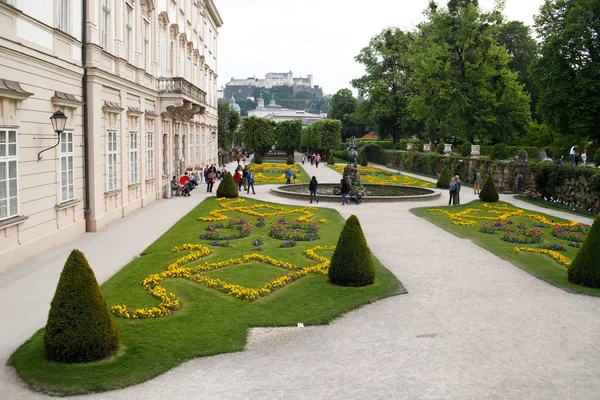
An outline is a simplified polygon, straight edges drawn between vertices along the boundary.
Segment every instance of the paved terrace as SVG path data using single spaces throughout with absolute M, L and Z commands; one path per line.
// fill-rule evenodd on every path
M 424 203 L 382 203 L 355 205 L 324 204 L 312 205 L 337 208 L 345 218 L 354 213 L 359 217 L 373 253 L 404 283 L 410 294 L 385 299 L 347 314 L 327 326 L 252 330 L 246 351 L 197 359 L 186 363 L 148 382 L 122 390 L 74 398 L 89 399 L 240 399 L 244 398 L 353 399 L 600 399 L 600 299 L 567 293 L 535 278 L 467 240 L 461 239 L 407 212 L 413 207 L 446 205 L 447 197 L 445 192 L 442 198 Z M 206 196 L 202 185 L 189 197 L 159 201 L 98 233 L 85 235 L 77 242 L 37 257 L 0 275 L 1 328 L 0 333 L 0 397 L 8 399 L 40 399 L 49 397 L 23 389 L 12 370 L 4 366 L 10 354 L 25 340 L 44 324 L 60 272 L 71 248 L 79 248 L 85 253 L 100 282 L 105 281 L 139 253 Z M 304 168 L 321 182 L 339 182 L 340 175 L 323 164 L 316 168 L 307 162 Z M 305 202 L 274 197 L 266 186 L 257 186 L 257 199 L 299 205 Z M 567 214 L 543 209 L 502 196 L 516 205 L 563 217 Z M 475 198 L 471 188 L 464 187 L 461 194 L 463 204 Z M 590 224 L 591 219 L 571 217 Z

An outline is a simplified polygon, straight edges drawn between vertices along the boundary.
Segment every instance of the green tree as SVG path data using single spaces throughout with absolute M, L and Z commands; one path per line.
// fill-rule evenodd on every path
M 239 113 L 230 109 L 229 103 L 222 102 L 218 102 L 218 142 L 219 148 L 229 151 L 233 142 L 240 136 L 236 134 L 241 119 Z
M 322 155 L 329 159 L 330 152 L 335 149 L 338 149 L 341 142 L 342 123 L 338 120 L 334 119 L 327 119 L 325 120 L 321 120 L 314 122 L 311 126 L 319 134 L 321 143 L 319 148 L 322 152 Z
M 353 117 L 358 108 L 359 103 L 352 93 L 349 89 L 340 89 L 337 93 L 332 96 L 331 103 L 331 108 L 328 113 L 328 119 L 336 119 L 342 122 L 342 138 L 348 138 L 352 136 L 361 137 L 364 130 L 364 126 L 361 121 Z
M 411 73 L 408 61 L 409 48 L 414 40 L 413 33 L 404 32 L 398 28 L 386 28 L 378 35 L 372 38 L 368 46 L 363 48 L 355 60 L 364 65 L 366 72 L 361 78 L 352 80 L 352 84 L 362 96 L 366 96 L 369 100 L 369 113 L 372 124 L 377 127 L 381 137 L 391 136 L 394 144 L 403 136 L 408 136 L 412 134 L 415 121 L 410 114 L 408 107 L 409 101 L 413 91 L 413 86 L 411 82 Z
M 541 57 L 533 64 L 532 71 L 539 90 L 538 109 L 544 121 L 559 132 L 599 140 L 600 136 L 600 68 L 600 42 L 599 38 L 600 26 L 600 0 L 546 0 L 535 20 L 536 29 L 541 40 Z
M 315 130 L 314 123 L 303 129 L 301 143 L 301 147 L 308 150 L 317 151 L 321 148 L 321 134 L 320 130 Z
M 509 55 L 509 60 L 508 67 L 517 74 L 518 81 L 523 85 L 525 91 L 530 94 L 531 102 L 530 112 L 535 116 L 535 110 L 538 94 L 531 71 L 531 67 L 534 61 L 538 59 L 539 55 L 539 49 L 536 41 L 531 34 L 531 29 L 520 21 L 509 21 L 499 25 L 496 35 L 497 42 L 505 47 Z
M 299 120 L 290 120 L 288 121 L 284 121 L 277 123 L 276 130 L 275 129 L 277 146 L 280 149 L 284 149 L 288 155 L 293 155 L 295 150 L 300 147 L 302 134 L 302 122 Z
M 73 250 L 64 265 L 50 309 L 44 335 L 45 354 L 47 359 L 51 361 L 73 363 L 89 362 L 100 360 L 114 354 L 117 350 L 120 338 L 119 332 L 98 285 L 95 275 L 84 255 L 78 250 Z
M 263 156 L 270 150 L 275 141 L 275 129 L 276 123 L 270 120 L 253 116 L 242 119 L 242 136 L 244 145 L 247 149 L 251 149 Z
M 447 9 L 440 9 L 432 2 L 425 13 L 427 21 L 419 25 L 419 33 L 411 47 L 410 63 L 416 95 L 411 98 L 410 107 L 426 125 L 429 129 L 431 141 L 437 141 L 437 132 L 441 131 L 450 136 L 457 136 L 472 143 L 479 142 L 510 142 L 514 134 L 522 133 L 530 120 L 529 99 L 518 82 L 516 73 L 508 67 L 509 58 L 506 49 L 495 41 L 495 32 L 503 19 L 499 9 L 486 14 L 481 12 L 476 1 L 449 1 Z

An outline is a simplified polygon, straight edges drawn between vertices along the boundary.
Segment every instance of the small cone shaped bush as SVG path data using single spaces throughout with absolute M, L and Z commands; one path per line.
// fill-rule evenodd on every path
M 288 155 L 287 158 L 286 163 L 289 165 L 291 165 L 295 163 L 294 156 L 292 155 Z
M 437 189 L 438 188 L 449 189 L 450 187 L 450 176 L 448 170 L 444 167 L 436 184 Z
M 258 152 L 254 154 L 253 161 L 254 164 L 262 164 L 263 162 L 262 157 Z
M 591 227 L 587 237 L 579 250 L 568 271 L 568 279 L 571 283 L 596 288 L 600 288 L 600 257 L 598 257 L 598 252 L 600 248 L 600 216 L 595 219 Z
M 374 265 L 370 250 L 367 244 L 358 219 L 354 214 L 348 218 L 340 235 L 337 245 L 331 260 L 329 271 L 329 279 L 331 283 L 342 286 L 365 286 L 373 283 L 375 279 L 375 272 Z
M 119 332 L 96 280 L 95 276 L 84 255 L 78 250 L 73 250 L 66 262 L 60 277 L 54 297 L 52 301 L 44 336 L 45 354 L 47 359 L 51 361 L 70 363 L 80 363 L 100 360 L 114 354 L 119 346 Z
M 227 172 L 218 187 L 216 194 L 218 198 L 238 198 L 239 194 L 237 186 L 230 172 Z
M 496 188 L 495 184 L 491 176 L 488 176 L 485 181 L 479 195 L 480 200 L 487 202 L 497 202 L 499 199 L 499 195 Z

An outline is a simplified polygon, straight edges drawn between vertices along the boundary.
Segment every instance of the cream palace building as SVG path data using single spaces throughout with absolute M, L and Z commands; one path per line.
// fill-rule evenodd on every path
M 217 52 L 218 30 L 223 22 L 212 0 L 0 0 L 0 261 L 1 271 L 61 244 L 71 241 L 87 231 L 95 231 L 163 197 L 171 176 L 217 161 Z M 60 135 L 54 132 L 50 118 L 57 109 L 67 116 L 66 128 Z

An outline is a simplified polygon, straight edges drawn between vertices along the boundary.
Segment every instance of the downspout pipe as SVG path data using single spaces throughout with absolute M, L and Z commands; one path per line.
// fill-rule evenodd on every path
M 89 147 L 88 106 L 87 85 L 88 81 L 86 60 L 87 54 L 87 0 L 82 0 L 82 48 L 81 53 L 83 72 L 82 86 L 83 106 L 83 139 L 84 147 L 83 151 L 84 165 L 84 175 L 85 197 L 84 212 L 86 232 L 91 232 L 91 219 L 90 196 Z

